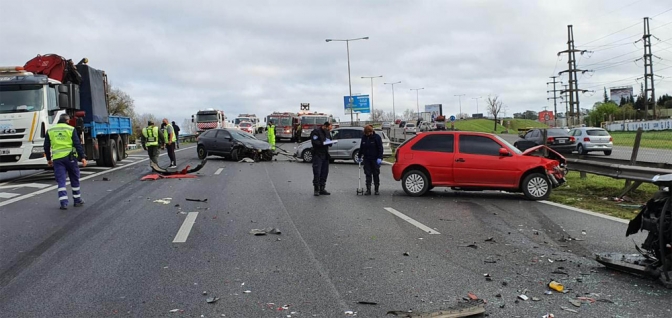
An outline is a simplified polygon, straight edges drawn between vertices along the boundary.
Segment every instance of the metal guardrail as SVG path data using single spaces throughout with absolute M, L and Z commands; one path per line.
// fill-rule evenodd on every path
M 617 179 L 624 179 L 642 182 L 651 183 L 654 176 L 659 175 L 672 174 L 672 169 L 665 169 L 645 167 L 627 165 L 593 161 L 594 160 L 573 159 L 567 159 L 567 169 L 571 171 L 576 171 L 599 175 L 605 176 Z

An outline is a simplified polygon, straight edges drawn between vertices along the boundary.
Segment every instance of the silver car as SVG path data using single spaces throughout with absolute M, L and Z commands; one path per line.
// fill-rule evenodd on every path
M 331 157 L 332 161 L 338 159 L 353 160 L 358 156 L 363 134 L 363 127 L 342 127 L 331 130 L 331 139 L 338 142 L 328 149 Z M 310 140 L 308 140 L 295 147 L 294 157 L 300 158 L 305 162 L 312 162 L 312 144 Z M 386 134 L 381 130 L 377 129 L 375 132 L 380 135 L 383 142 L 384 153 L 383 157 L 388 157 L 392 156 L 392 150 L 390 146 L 390 141 Z
M 580 128 L 575 128 L 569 131 L 569 135 L 574 137 L 577 145 L 576 148 L 577 152 L 581 155 L 587 154 L 589 152 L 602 151 L 606 156 L 611 155 L 613 147 L 613 139 L 605 129 L 596 127 L 578 127 Z

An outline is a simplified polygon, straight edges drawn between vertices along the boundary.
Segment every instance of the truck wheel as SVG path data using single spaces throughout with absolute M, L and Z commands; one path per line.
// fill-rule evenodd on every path
M 547 176 L 539 173 L 532 173 L 525 178 L 522 184 L 522 189 L 524 194 L 528 199 L 533 200 L 546 200 L 550 196 L 551 190 L 551 186 Z
M 126 158 L 126 148 L 122 139 L 123 138 L 118 138 L 116 144 L 117 142 L 117 151 L 118 161 L 121 161 Z
M 118 153 L 117 144 L 116 140 L 111 139 L 109 142 L 109 147 L 108 145 L 107 149 L 109 153 L 109 158 L 108 156 L 107 161 L 110 167 L 115 167 L 118 161 L 119 161 L 119 157 Z

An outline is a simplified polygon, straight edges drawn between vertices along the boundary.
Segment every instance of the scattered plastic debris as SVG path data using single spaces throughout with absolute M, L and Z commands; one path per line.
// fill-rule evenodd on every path
M 209 293 L 207 291 L 203 291 L 202 294 L 202 295 L 206 295 Z
M 489 238 L 485 239 L 485 242 L 496 242 L 493 237 L 487 237 Z
M 563 271 L 557 270 L 554 271 L 550 273 L 555 274 L 566 275 L 568 276 L 569 274 Z
M 593 298 L 587 297 L 577 297 L 578 300 L 585 301 L 589 301 L 590 303 L 594 303 L 597 301 Z
M 478 297 L 474 294 L 470 292 L 469 294 L 468 292 L 468 295 L 469 299 L 474 300 L 478 300 Z
M 343 313 L 347 316 L 356 316 L 356 312 L 350 311 L 346 311 Z
M 520 299 L 526 301 L 530 298 L 529 297 L 523 294 L 522 294 L 517 297 Z
M 242 159 L 237 162 L 241 163 L 255 163 L 255 161 L 253 159 L 245 157 L 245 158 Z
M 208 303 L 213 303 L 217 302 L 220 298 L 216 297 L 209 297 L 211 298 L 207 298 L 206 301 Z
M 492 281 L 492 279 L 491 275 L 486 273 L 485 275 L 484 273 L 484 276 L 487 282 L 488 281 Z
M 550 313 L 548 314 L 543 316 L 542 318 L 555 318 L 554 314 Z
M 410 253 L 406 252 L 405 253 L 404 251 L 403 256 L 410 256 Z
M 200 199 L 186 198 L 186 201 L 201 202 L 206 202 L 208 201 L 207 197 L 206 199 Z
M 358 304 L 371 305 L 377 305 L 377 303 L 375 302 L 363 301 L 359 301 Z
M 577 300 L 570 299 L 569 301 L 572 305 L 576 307 L 580 307 L 581 305 L 581 301 Z
M 181 312 L 183 311 L 180 309 L 173 309 L 168 312 L 172 313 Z
M 532 297 L 532 301 L 540 301 L 541 299 L 536 297 Z
M 110 179 L 106 177 L 104 177 L 103 176 L 102 181 L 110 181 Z
M 547 295 L 552 295 L 553 294 L 552 291 L 548 290 L 547 292 L 546 290 L 544 294 Z
M 563 292 L 564 288 L 564 287 L 561 283 L 554 281 L 552 281 L 548 284 L 549 288 L 550 288 L 554 290 L 559 292 Z
M 470 244 L 468 245 L 459 245 L 459 247 L 468 247 L 476 249 L 479 247 L 475 244 Z
M 269 227 L 268 228 L 260 229 L 251 229 L 249 233 L 254 235 L 257 236 L 262 236 L 268 234 L 273 234 L 280 235 L 281 233 L 280 229 Z
M 562 310 L 574 313 L 578 313 L 578 311 L 571 309 L 567 307 L 561 306 L 561 308 Z
M 164 199 L 159 199 L 152 201 L 155 203 L 159 203 L 164 204 L 166 205 L 171 203 L 172 198 L 162 198 Z

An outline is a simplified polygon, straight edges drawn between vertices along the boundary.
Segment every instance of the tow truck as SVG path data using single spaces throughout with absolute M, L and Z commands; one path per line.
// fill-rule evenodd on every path
M 264 121 L 268 124 L 268 122 L 272 120 L 276 126 L 275 131 L 276 136 L 276 140 L 279 141 L 282 139 L 287 139 L 291 141 L 297 141 L 300 136 L 299 123 L 299 118 L 298 114 L 290 112 L 275 112 L 265 117 Z
M 213 108 L 209 108 L 204 110 L 199 110 L 196 115 L 192 115 L 192 123 L 195 123 L 196 129 L 196 134 L 198 135 L 209 129 L 222 128 L 226 128 L 226 118 L 225 113 L 221 110 L 217 110 Z
M 36 56 L 23 66 L 12 66 L 0 67 L 0 172 L 15 170 L 49 169 L 43 147 L 45 137 L 48 130 L 55 125 L 62 114 L 68 114 L 72 118 L 68 124 L 74 127 L 83 144 L 88 160 L 95 160 L 98 166 L 113 167 L 127 156 L 126 151 L 129 139 L 132 132 L 131 117 L 112 116 L 108 113 L 109 105 L 109 88 L 105 72 L 88 66 L 88 59 L 84 58 L 76 66 L 72 61 L 54 54 Z

